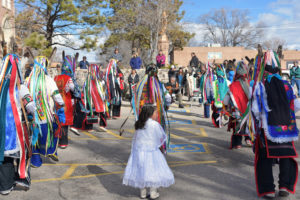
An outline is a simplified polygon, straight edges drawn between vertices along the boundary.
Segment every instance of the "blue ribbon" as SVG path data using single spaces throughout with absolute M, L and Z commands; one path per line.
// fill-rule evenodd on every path
M 271 79 L 274 77 L 279 78 L 277 79 L 282 80 L 281 76 L 278 74 L 272 74 L 267 76 L 267 80 L 270 84 Z

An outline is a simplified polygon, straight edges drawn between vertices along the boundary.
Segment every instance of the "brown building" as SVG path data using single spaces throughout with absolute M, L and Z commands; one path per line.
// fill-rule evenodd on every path
M 255 58 L 257 51 L 255 50 L 250 50 L 246 49 L 243 47 L 184 47 L 183 50 L 175 50 L 174 53 L 174 64 L 176 64 L 180 66 L 188 66 L 191 59 L 191 53 L 194 52 L 201 62 L 206 63 L 207 61 L 211 61 L 211 62 L 215 59 L 217 63 L 221 63 L 225 60 L 231 60 L 235 58 L 237 61 L 243 59 L 245 60 L 245 56 L 248 56 L 251 60 L 251 58 Z M 287 66 L 292 64 L 294 60 L 295 61 L 300 61 L 300 51 L 292 50 L 287 50 L 283 52 L 284 57 L 281 63 L 282 68 L 287 68 Z
M 1 60 L 4 54 L 12 52 L 15 44 L 15 39 L 14 41 L 15 36 L 14 19 L 15 9 L 14 4 L 14 0 L 0 0 L 0 58 Z

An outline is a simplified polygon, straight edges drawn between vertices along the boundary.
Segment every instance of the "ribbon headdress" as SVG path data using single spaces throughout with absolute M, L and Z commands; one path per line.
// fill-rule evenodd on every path
M 75 57 L 68 56 L 70 55 L 65 56 L 65 52 L 63 50 L 62 54 L 63 62 L 61 69 L 61 74 L 63 74 L 67 75 L 71 77 L 75 87 L 74 89 L 73 96 L 76 98 L 80 99 L 81 97 L 81 93 L 80 88 L 76 80 L 75 71 L 76 71 L 77 63 L 79 55 L 80 54 L 76 53 Z

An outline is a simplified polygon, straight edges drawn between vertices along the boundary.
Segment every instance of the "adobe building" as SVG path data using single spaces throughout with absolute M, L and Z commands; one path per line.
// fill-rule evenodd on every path
M 2 59 L 4 55 L 13 51 L 15 44 L 15 39 L 14 41 L 15 36 L 14 17 L 15 13 L 14 0 L 1 0 L 0 3 L 0 59 Z
M 250 59 L 255 57 L 257 54 L 257 50 L 250 50 L 243 47 L 184 47 L 183 50 L 175 50 L 173 58 L 174 62 L 173 63 L 179 66 L 188 66 L 191 59 L 191 53 L 194 52 L 201 62 L 206 63 L 209 61 L 211 62 L 215 59 L 217 63 L 223 63 L 224 60 L 231 60 L 235 58 L 238 61 L 242 59 L 245 60 L 245 56 L 248 56 Z M 294 50 L 284 50 L 283 53 L 284 57 L 281 62 L 282 69 L 286 69 L 287 67 L 292 65 L 294 61 L 298 61 L 300 64 L 300 51 Z

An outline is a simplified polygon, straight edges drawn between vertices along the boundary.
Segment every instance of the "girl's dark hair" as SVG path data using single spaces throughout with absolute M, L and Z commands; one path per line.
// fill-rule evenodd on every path
M 142 129 L 143 129 L 145 125 L 147 120 L 152 116 L 156 108 L 153 105 L 149 104 L 145 104 L 142 108 L 142 109 L 139 115 L 138 121 L 135 122 L 135 130 Z

